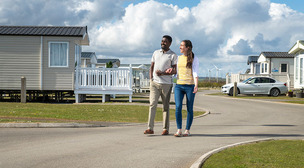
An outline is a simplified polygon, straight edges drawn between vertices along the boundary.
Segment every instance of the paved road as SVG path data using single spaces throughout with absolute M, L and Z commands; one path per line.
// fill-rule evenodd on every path
M 192 136 L 188 137 L 177 138 L 173 136 L 177 126 L 172 122 L 169 136 L 161 136 L 161 123 L 156 124 L 155 135 L 147 136 L 142 133 L 146 128 L 146 124 L 142 124 L 130 126 L 122 126 L 91 128 L 0 128 L 0 167 L 7 168 L 39 168 L 43 167 L 52 168 L 64 167 L 65 168 L 76 168 L 125 167 L 168 168 L 172 167 L 183 168 L 190 167 L 200 156 L 209 151 L 219 147 L 243 141 L 254 140 L 265 138 L 290 139 L 304 139 L 304 106 L 271 102 L 267 102 L 252 100 L 235 99 L 215 96 L 206 96 L 201 91 L 196 97 L 195 108 L 199 109 L 202 108 L 211 110 L 211 114 L 194 120 L 193 126 L 191 130 Z

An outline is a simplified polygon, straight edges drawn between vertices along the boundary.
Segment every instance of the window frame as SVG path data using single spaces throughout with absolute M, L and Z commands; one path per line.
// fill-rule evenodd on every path
M 299 55 L 298 55 L 294 58 L 295 64 L 295 81 L 297 81 L 299 76 Z
M 280 73 L 285 73 L 283 74 L 288 73 L 288 63 L 284 62 L 283 62 L 281 63 L 280 64 Z M 286 66 L 286 72 L 282 72 L 282 65 L 285 64 Z
M 300 85 L 303 85 L 304 83 L 304 71 L 303 73 L 304 69 L 303 71 L 304 65 L 304 57 L 300 57 L 299 61 L 300 59 L 299 64 L 299 71 L 300 69 L 299 76 L 299 80 L 300 82 L 299 81 Z
M 269 73 L 268 69 L 269 71 L 268 64 L 267 62 L 263 62 L 259 64 L 261 65 L 260 68 L 260 73 L 263 74 L 268 74 Z
M 48 64 L 49 68 L 68 68 L 69 66 L 69 42 L 63 41 L 49 41 L 48 44 Z M 51 44 L 55 44 L 53 43 L 58 44 L 67 44 L 67 48 L 66 55 L 67 53 L 66 61 L 66 65 L 62 66 L 57 66 L 51 65 Z

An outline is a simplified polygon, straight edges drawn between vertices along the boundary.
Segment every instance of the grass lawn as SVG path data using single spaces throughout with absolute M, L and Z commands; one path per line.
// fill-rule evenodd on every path
M 300 104 L 304 104 L 304 100 L 302 101 L 284 101 L 287 103 L 291 103 Z
M 252 144 L 243 145 L 227 149 L 211 156 L 204 164 L 202 167 L 205 168 L 304 168 L 304 140 L 277 140 L 275 141 L 270 141 L 260 142 Z
M 0 102 L 0 122 L 42 122 L 76 122 L 95 121 L 118 122 L 122 122 L 145 123 L 148 119 L 148 115 L 149 107 L 144 105 L 125 105 L 108 103 L 104 104 L 57 104 L 35 103 L 25 103 L 27 104 L 18 103 Z M 157 111 L 155 121 L 162 121 L 162 109 L 158 107 Z M 175 110 L 171 108 L 170 113 L 170 119 L 173 120 L 175 119 Z M 195 111 L 194 116 L 202 115 L 205 112 L 201 111 Z M 183 117 L 186 118 L 186 112 L 184 109 L 183 113 Z

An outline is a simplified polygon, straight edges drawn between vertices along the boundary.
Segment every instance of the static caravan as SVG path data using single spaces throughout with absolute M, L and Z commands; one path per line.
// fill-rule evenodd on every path
M 136 91 L 141 92 L 145 92 L 149 90 L 150 90 L 150 80 L 149 73 L 151 64 L 122 64 L 121 63 L 120 68 L 130 67 L 130 65 L 132 69 L 133 83 L 133 88 L 136 93 Z
M 257 75 L 260 74 L 260 65 L 261 64 L 257 63 L 257 59 L 258 61 L 259 56 L 248 56 L 247 65 L 251 66 L 250 67 L 250 72 L 247 74 L 253 74 Z
M 295 55 L 294 62 L 295 67 L 294 68 L 295 73 L 294 78 L 295 83 L 293 87 L 299 89 L 304 87 L 304 41 L 300 40 L 299 39 L 289 51 L 290 54 L 294 54 Z
M 90 67 L 95 68 L 95 67 L 97 63 L 97 58 L 95 52 L 82 52 L 81 55 L 81 67 L 85 67 L 83 68 Z
M 20 90 L 21 80 L 20 80 L 23 75 L 26 79 L 26 89 L 29 91 L 74 91 L 75 66 L 80 60 L 81 49 L 83 45 L 89 45 L 89 39 L 87 29 L 87 27 L 79 27 L 65 26 L 61 27 L 55 26 L 0 26 L 0 92 L 9 91 Z
M 120 60 L 118 59 L 97 59 L 96 67 L 99 68 L 106 67 L 107 63 L 110 63 L 111 61 L 113 68 L 116 68 L 120 67 Z
M 267 75 L 276 79 L 282 82 L 286 82 L 288 86 L 289 90 L 290 89 L 294 87 L 294 55 L 287 52 L 261 52 L 261 54 L 260 54 L 257 62 L 260 64 L 260 74 L 263 75 Z

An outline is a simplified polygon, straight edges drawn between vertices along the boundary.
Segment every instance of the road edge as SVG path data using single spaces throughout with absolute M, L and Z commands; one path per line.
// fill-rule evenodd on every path
M 262 139 L 247 141 L 240 142 L 233 144 L 229 145 L 218 148 L 208 152 L 203 155 L 196 161 L 192 164 L 190 168 L 201 168 L 205 161 L 214 154 L 224 150 L 228 148 L 229 148 L 241 145 L 253 143 L 267 141 L 271 141 L 276 139 L 270 138 L 264 138 L 266 139 Z

